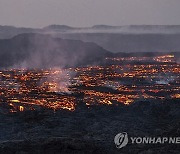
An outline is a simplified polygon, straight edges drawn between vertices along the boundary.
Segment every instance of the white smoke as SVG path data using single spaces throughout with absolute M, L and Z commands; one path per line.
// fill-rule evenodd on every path
M 41 86 L 44 87 L 48 87 L 48 89 L 50 92 L 63 93 L 71 93 L 70 88 L 69 90 L 69 86 L 71 86 L 71 79 L 73 78 L 73 74 L 70 70 L 66 70 L 61 68 L 54 68 L 50 70 L 48 76 L 47 74 L 45 81 L 44 79 L 40 81 Z

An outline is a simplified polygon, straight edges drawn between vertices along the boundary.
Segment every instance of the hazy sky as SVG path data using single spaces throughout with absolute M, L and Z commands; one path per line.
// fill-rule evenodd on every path
M 0 25 L 9 25 L 31 27 L 42 27 L 46 26 L 50 24 L 65 24 L 71 26 L 82 26 L 80 27 L 91 26 L 97 24 L 119 25 L 146 24 L 180 24 L 180 0 L 0 0 Z

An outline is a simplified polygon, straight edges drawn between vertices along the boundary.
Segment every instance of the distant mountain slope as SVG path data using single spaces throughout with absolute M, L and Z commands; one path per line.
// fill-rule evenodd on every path
M 44 31 L 50 31 L 48 30 L 52 31 L 50 30 L 55 31 L 61 31 L 59 32 L 63 31 L 61 32 L 71 30 L 77 29 L 76 28 L 65 25 L 50 25 L 48 26 L 43 28 Z
M 43 28 L 28 28 L 9 26 L 1 26 L 0 24 L 0 39 L 10 38 L 16 35 L 24 33 L 68 33 L 108 33 L 127 34 L 180 34 L 180 25 L 135 25 L 119 26 L 99 25 L 95 25 L 91 27 L 72 27 L 65 25 L 50 25 Z
M 92 27 L 92 29 L 96 30 L 100 29 L 98 30 L 107 30 L 108 33 L 108 30 L 115 30 L 114 32 L 123 33 L 127 33 L 131 34 L 132 33 L 136 34 L 143 33 L 145 34 L 150 33 L 154 33 L 152 34 L 157 33 L 155 34 L 162 33 L 170 34 L 174 33 L 172 34 L 180 33 L 180 25 L 134 25 L 118 26 L 101 25 L 96 25 Z M 110 31 L 112 32 L 114 31 Z
M 26 28 L 21 27 L 7 26 L 1 26 L 0 24 L 0 39 L 12 38 L 13 37 L 16 35 L 24 33 L 30 33 L 35 32 L 33 33 L 38 32 L 42 32 L 42 30 L 40 29 Z
M 93 42 L 112 52 L 170 52 L 174 51 L 176 52 L 180 51 L 180 34 L 127 34 L 99 33 L 63 33 L 65 34 L 60 33 L 58 34 L 53 34 L 54 37 L 59 37 L 67 39 L 81 40 L 87 42 Z
M 93 42 L 97 44 L 107 50 L 114 52 L 169 52 L 173 51 L 177 52 L 180 51 L 180 25 L 140 25 L 118 26 L 100 25 L 96 25 L 92 27 L 86 27 L 80 28 L 76 27 L 72 27 L 64 25 L 50 25 L 41 29 L 25 28 L 19 28 L 11 26 L 0 26 L 0 38 L 3 39 L 11 38 L 19 34 L 26 33 L 32 33 L 49 34 L 54 37 L 75 40 L 80 40 L 86 42 Z
M 48 30 L 53 31 L 53 30 L 57 32 L 64 32 L 68 33 L 72 32 L 85 33 L 112 33 L 129 34 L 178 34 L 176 33 L 180 34 L 180 25 L 133 25 L 119 26 L 101 25 L 95 25 L 91 27 L 72 27 L 65 25 L 50 25 L 42 29 L 45 30 L 47 32 Z
M 94 43 L 85 43 L 81 41 L 71 40 L 66 40 L 58 38 L 53 38 L 48 35 L 36 34 L 30 33 L 32 34 L 21 34 L 16 36 L 11 39 L 0 40 L 0 67 L 17 67 L 37 68 L 52 67 L 57 66 L 55 67 L 77 66 L 82 65 L 91 64 L 106 56 L 111 55 L 111 53 L 99 46 Z

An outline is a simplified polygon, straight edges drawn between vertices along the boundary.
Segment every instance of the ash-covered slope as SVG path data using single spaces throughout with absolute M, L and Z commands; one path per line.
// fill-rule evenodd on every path
M 0 67 L 8 67 L 39 68 L 59 67 L 74 66 L 92 64 L 100 59 L 109 55 L 111 55 L 111 53 L 99 46 L 94 43 L 85 43 L 81 41 L 75 40 L 67 40 L 58 38 L 54 38 L 49 35 L 36 34 L 30 33 L 32 34 L 21 34 L 14 37 L 12 39 L 0 40 Z

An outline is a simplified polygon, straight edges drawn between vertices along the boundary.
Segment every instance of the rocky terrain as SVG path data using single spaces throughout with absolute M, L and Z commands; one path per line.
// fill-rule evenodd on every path
M 74 112 L 60 110 L 55 112 L 45 109 L 41 109 L 33 111 L 29 111 L 13 113 L 7 113 L 8 109 L 5 104 L 0 106 L 0 125 L 1 129 L 0 136 L 0 153 L 5 153 L 9 154 L 14 153 L 18 154 L 41 153 L 88 153 L 139 153 L 143 154 L 150 153 L 179 153 L 180 149 L 179 144 L 147 144 L 149 145 L 141 144 L 129 144 L 122 149 L 118 149 L 115 147 L 114 140 L 115 135 L 121 132 L 127 132 L 129 136 L 151 136 L 160 137 L 158 136 L 167 137 L 176 137 L 180 135 L 180 118 L 179 100 L 169 100 L 159 101 L 143 100 L 128 106 L 124 105 L 114 106 L 93 106 L 89 108 L 81 104 Z

